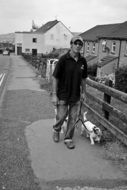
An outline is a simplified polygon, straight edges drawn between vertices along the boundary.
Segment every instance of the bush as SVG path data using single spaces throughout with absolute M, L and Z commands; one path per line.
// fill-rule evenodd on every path
M 115 76 L 115 87 L 116 89 L 124 92 L 127 93 L 127 66 L 123 66 L 125 67 L 122 67 L 117 70 L 116 69 Z

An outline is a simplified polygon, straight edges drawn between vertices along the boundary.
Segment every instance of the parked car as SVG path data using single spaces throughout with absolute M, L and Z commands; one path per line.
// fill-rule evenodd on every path
M 10 51 L 8 50 L 3 50 L 3 56 L 10 55 Z

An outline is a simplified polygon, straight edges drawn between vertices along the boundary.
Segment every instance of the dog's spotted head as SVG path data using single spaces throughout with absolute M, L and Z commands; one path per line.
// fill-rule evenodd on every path
M 100 130 L 101 129 L 95 126 L 93 129 L 94 133 L 96 134 L 95 141 L 100 142 L 102 135 L 102 131 Z

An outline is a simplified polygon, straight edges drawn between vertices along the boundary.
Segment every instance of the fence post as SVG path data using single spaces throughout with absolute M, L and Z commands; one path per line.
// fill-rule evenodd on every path
M 105 93 L 104 94 L 104 101 L 109 104 L 110 104 L 111 100 L 111 96 Z M 112 84 L 112 80 L 108 79 L 106 79 L 105 85 L 110 86 L 108 87 L 112 87 L 113 83 Z M 108 121 L 109 117 L 109 112 L 104 109 L 104 108 L 103 106 L 104 116 Z

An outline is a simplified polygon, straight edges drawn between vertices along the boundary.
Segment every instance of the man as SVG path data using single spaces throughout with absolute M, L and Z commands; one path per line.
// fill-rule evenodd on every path
M 83 40 L 80 36 L 76 36 L 71 39 L 70 46 L 70 51 L 61 57 L 56 65 L 55 69 L 53 73 L 53 86 L 52 101 L 55 106 L 56 106 L 57 110 L 56 123 L 53 127 L 53 138 L 54 142 L 59 142 L 60 138 L 60 133 L 61 127 L 68 114 L 68 117 L 67 130 L 65 135 L 64 142 L 67 147 L 67 148 L 71 149 L 76 148 L 72 139 L 74 135 L 74 124 L 76 120 L 78 112 L 80 98 L 84 99 L 85 97 L 86 86 L 87 70 L 87 65 L 86 60 L 85 58 L 81 56 L 80 52 L 83 46 Z

